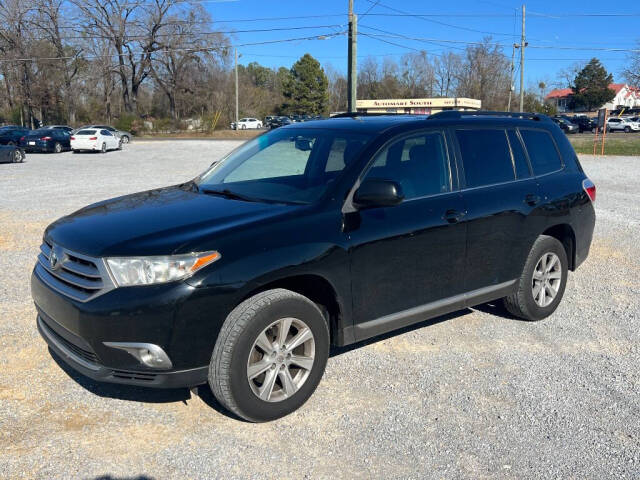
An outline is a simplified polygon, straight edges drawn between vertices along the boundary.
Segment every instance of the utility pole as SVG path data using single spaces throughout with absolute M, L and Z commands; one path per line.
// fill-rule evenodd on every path
M 520 112 L 523 112 L 524 92 L 524 66 L 525 48 L 527 44 L 525 40 L 525 6 L 523 3 L 522 8 L 522 32 L 520 48 L 521 48 L 520 54 Z
M 353 12 L 353 0 L 349 0 L 349 10 L 348 49 L 348 95 L 348 112 L 356 112 L 357 86 L 357 16 Z
M 512 47 L 511 69 L 510 70 L 510 83 L 508 103 L 507 111 L 511 113 L 511 102 L 512 96 L 514 89 L 514 71 L 515 51 L 516 47 L 517 49 L 517 44 L 514 43 Z
M 239 102 L 238 97 L 239 99 L 238 86 L 238 55 L 237 48 L 235 48 L 235 104 L 235 120 L 236 130 L 238 129 L 239 115 Z

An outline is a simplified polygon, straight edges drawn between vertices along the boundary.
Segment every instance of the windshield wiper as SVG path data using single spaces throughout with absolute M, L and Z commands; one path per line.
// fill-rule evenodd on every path
M 200 189 L 201 192 L 205 194 L 222 196 L 231 199 L 244 201 L 251 202 L 257 202 L 260 200 L 233 192 L 227 189 L 220 190 L 204 189 Z

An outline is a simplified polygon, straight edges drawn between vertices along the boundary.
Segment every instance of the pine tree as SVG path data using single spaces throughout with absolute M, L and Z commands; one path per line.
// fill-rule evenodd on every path
M 282 110 L 288 113 L 316 115 L 326 113 L 328 104 L 328 80 L 319 62 L 309 54 L 304 54 L 292 67 L 290 71 L 290 75 L 284 79 L 283 86 L 283 93 L 285 100 Z
M 602 107 L 606 103 L 612 100 L 615 96 L 615 92 L 609 88 L 609 84 L 613 82 L 613 76 L 603 67 L 598 59 L 592 58 L 588 64 L 581 70 L 577 74 L 574 80 L 573 91 L 573 109 L 582 107 L 591 110 Z

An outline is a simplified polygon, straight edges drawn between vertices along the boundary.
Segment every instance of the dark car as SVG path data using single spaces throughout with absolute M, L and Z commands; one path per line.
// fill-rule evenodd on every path
M 59 153 L 71 149 L 70 142 L 70 135 L 67 131 L 57 128 L 42 128 L 29 132 L 20 139 L 20 145 L 26 152 L 46 152 Z
M 12 145 L 0 145 L 0 163 L 20 163 L 24 161 L 25 156 L 24 152 L 19 147 Z
M 584 116 L 575 116 L 571 118 L 571 123 L 577 125 L 580 133 L 586 132 L 594 132 L 597 127 L 597 118 L 595 119 Z
M 70 134 L 75 130 L 74 128 L 69 126 L 63 125 L 50 125 L 42 128 L 52 128 L 64 130 Z
M 566 119 L 561 117 L 553 117 L 551 120 L 557 124 L 564 132 L 568 134 L 577 133 L 579 129 L 579 127 L 573 123 Z
M 291 119 L 289 117 L 285 116 L 279 116 L 281 117 L 276 117 L 270 122 L 269 127 L 271 129 L 275 129 L 284 126 L 289 125 L 293 123 Z
M 17 126 L 5 126 L 0 128 L 0 145 L 19 145 L 21 136 L 22 137 L 31 131 L 29 128 Z
M 575 271 L 588 255 L 595 221 L 595 187 L 585 174 L 569 141 L 557 126 L 543 115 L 451 111 L 429 116 L 343 117 L 278 128 L 249 141 L 190 182 L 98 202 L 60 219 L 47 227 L 31 280 L 39 331 L 56 355 L 82 374 L 100 381 L 156 387 L 184 387 L 208 383 L 222 405 L 249 421 L 268 421 L 292 412 L 310 397 L 322 377 L 331 345 L 344 346 L 459 309 L 501 299 L 513 316 L 538 321 L 554 313 L 565 291 L 569 271 Z

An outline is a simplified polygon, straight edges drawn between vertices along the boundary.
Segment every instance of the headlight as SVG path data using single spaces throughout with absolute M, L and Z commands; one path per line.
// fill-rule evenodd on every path
M 221 255 L 216 251 L 209 252 L 164 256 L 107 258 L 106 262 L 117 286 L 123 286 L 148 285 L 169 282 L 188 278 L 200 269 L 220 259 Z

